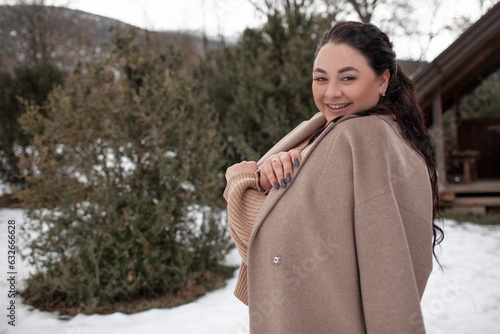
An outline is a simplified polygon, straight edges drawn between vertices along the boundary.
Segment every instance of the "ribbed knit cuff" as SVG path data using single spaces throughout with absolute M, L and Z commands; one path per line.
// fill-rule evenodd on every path
M 246 187 L 249 188 L 257 189 L 258 180 L 256 174 L 254 173 L 244 173 L 233 176 L 230 180 L 229 180 L 224 191 L 223 196 L 227 202 L 231 191 L 232 191 L 235 185 L 239 184 L 241 182 L 245 182 Z

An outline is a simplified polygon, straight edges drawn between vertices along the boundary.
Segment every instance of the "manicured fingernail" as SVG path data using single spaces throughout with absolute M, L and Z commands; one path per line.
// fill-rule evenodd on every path
M 281 180 L 281 184 L 283 188 L 287 188 L 285 187 L 287 186 L 285 180 Z
M 274 187 L 277 189 L 279 189 L 279 186 L 277 182 L 274 182 Z
M 298 158 L 295 158 L 294 163 L 296 168 L 297 167 L 299 166 L 299 162 Z
M 287 173 L 286 178 L 286 182 L 291 182 L 291 174 L 289 173 Z

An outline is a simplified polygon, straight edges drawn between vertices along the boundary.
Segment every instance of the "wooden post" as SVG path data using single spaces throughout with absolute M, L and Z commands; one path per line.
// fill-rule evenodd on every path
M 433 123 L 435 130 L 435 134 L 434 138 L 435 144 L 435 149 L 437 168 L 437 174 L 438 178 L 439 190 L 441 192 L 445 190 L 447 185 L 446 178 L 446 162 L 445 158 L 446 154 L 444 146 L 444 135 L 441 94 L 439 89 L 433 97 L 432 104 L 433 119 Z
M 455 113 L 454 122 L 455 133 L 457 137 L 458 137 L 458 133 L 462 120 L 460 105 L 460 97 L 459 93 L 456 93 L 454 99 L 455 106 L 454 113 Z M 455 148 L 459 149 L 458 144 L 458 138 L 456 143 L 457 146 Z

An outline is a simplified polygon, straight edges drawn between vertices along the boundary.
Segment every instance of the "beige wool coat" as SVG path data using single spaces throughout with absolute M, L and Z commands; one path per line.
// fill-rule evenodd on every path
M 251 334 L 321 334 L 354 334 L 425 333 L 420 306 L 420 301 L 432 268 L 432 192 L 427 169 L 423 160 L 402 138 L 398 125 L 388 116 L 361 116 L 349 115 L 329 124 L 317 139 L 302 151 L 300 167 L 295 167 L 292 181 L 286 188 L 272 189 L 261 206 L 253 225 L 247 248 L 247 276 L 250 329 Z M 264 156 L 259 163 L 272 154 L 290 149 L 307 136 L 313 122 L 324 116 L 318 112 L 311 121 L 302 123 Z

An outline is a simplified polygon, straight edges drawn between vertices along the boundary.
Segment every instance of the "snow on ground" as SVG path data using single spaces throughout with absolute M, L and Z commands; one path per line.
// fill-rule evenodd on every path
M 428 332 L 434 334 L 456 333 L 465 334 L 500 334 L 500 226 L 483 226 L 467 223 L 458 223 L 451 220 L 445 220 L 445 238 L 439 258 L 443 267 L 444 273 L 435 265 L 422 300 L 422 309 Z
M 58 320 L 58 313 L 42 312 L 23 304 L 20 296 L 16 297 L 16 327 L 8 325 L 8 304 L 12 298 L 8 298 L 7 251 L 8 220 L 16 220 L 17 241 L 19 238 L 19 228 L 24 219 L 22 210 L 0 209 L 0 255 L 0 286 L 0 333 L 27 334 L 110 334 L 114 333 L 129 334 L 143 333 L 192 334 L 248 334 L 248 317 L 247 308 L 233 296 L 236 278 L 229 280 L 224 288 L 211 292 L 191 303 L 170 309 L 154 309 L 130 315 L 119 313 L 108 315 L 79 315 L 69 320 Z M 445 220 L 446 235 L 440 256 L 444 274 L 436 264 L 422 301 L 422 306 L 428 334 L 500 334 L 500 226 L 482 226 Z M 19 280 L 28 276 L 28 266 L 18 258 L 15 262 Z M 239 256 L 235 250 L 227 259 L 228 263 L 239 264 Z M 23 288 L 17 280 L 17 286 Z

